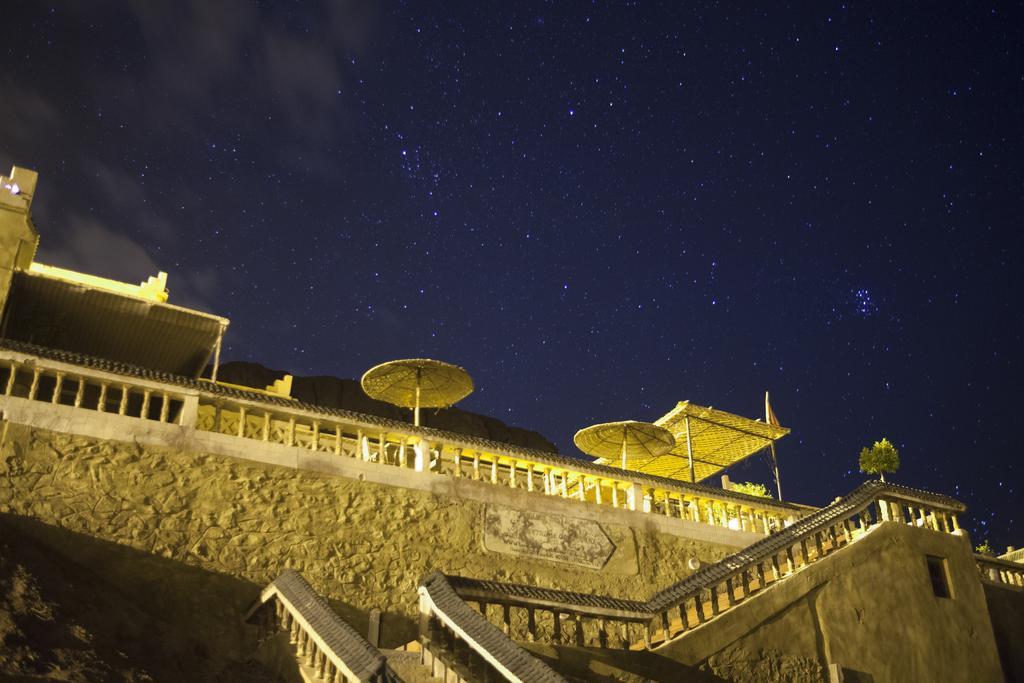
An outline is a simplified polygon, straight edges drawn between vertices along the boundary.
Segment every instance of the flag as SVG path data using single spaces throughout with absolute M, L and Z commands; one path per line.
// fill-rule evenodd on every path
M 770 405 L 769 394 L 766 390 L 765 397 L 765 420 L 767 424 L 774 426 L 782 426 L 775 414 Z

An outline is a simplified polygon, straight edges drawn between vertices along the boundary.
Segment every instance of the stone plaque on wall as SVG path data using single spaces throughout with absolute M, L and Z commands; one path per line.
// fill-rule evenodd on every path
M 484 524 L 484 546 L 489 551 L 532 557 L 596 569 L 602 568 L 617 549 L 596 521 L 536 513 L 490 505 L 486 508 Z

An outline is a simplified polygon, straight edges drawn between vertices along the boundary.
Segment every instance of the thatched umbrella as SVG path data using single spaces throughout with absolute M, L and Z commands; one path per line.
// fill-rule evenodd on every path
M 361 385 L 367 395 L 401 407 L 413 409 L 414 425 L 420 425 L 420 407 L 448 407 L 469 395 L 474 389 L 473 381 L 465 369 L 455 365 L 432 359 L 405 359 L 390 361 L 373 367 L 362 376 Z
M 625 471 L 628 458 L 632 457 L 651 458 L 666 453 L 674 447 L 675 439 L 670 431 L 651 423 L 635 421 L 621 421 L 597 424 L 580 430 L 574 435 L 574 442 L 582 451 L 598 457 L 607 458 L 621 457 L 621 466 Z

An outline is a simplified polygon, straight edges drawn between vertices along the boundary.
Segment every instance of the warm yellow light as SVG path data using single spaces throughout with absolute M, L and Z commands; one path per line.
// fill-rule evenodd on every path
M 66 269 L 33 262 L 29 267 L 30 272 L 73 283 L 157 302 L 164 303 L 168 301 L 167 282 L 167 273 L 161 272 L 138 285 L 129 284 L 110 279 L 82 273 Z

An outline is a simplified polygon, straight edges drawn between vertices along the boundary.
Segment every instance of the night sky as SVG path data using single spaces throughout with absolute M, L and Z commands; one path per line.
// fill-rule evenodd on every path
M 22 2 L 5 6 L 0 24 L 0 169 L 16 163 L 40 171 L 34 214 L 43 239 L 38 260 L 133 282 L 167 270 L 172 300 L 231 318 L 224 359 L 250 360 L 295 373 L 358 378 L 369 366 L 397 357 L 433 357 L 466 366 L 479 388 L 460 406 L 539 431 L 573 455 L 572 433 L 596 421 L 658 418 L 681 399 L 761 418 L 765 389 L 781 422 L 794 431 L 779 443 L 784 493 L 795 501 L 822 505 L 865 480 L 855 463 L 860 448 L 886 436 L 900 448 L 904 466 L 891 480 L 956 496 L 968 504 L 973 539 L 1024 546 L 1021 514 L 1024 392 L 1021 255 L 1024 251 L 1024 11 L 1019 4 L 983 3 L 504 3 L 260 3 L 196 0 L 189 2 Z M 732 471 L 733 480 L 771 482 L 765 457 L 759 455 Z

